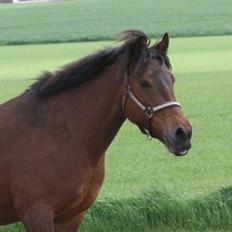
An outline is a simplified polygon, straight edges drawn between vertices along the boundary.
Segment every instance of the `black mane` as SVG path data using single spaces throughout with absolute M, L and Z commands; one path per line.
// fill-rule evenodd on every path
M 143 37 L 146 41 L 150 41 L 148 37 L 142 32 L 138 31 L 128 31 L 123 33 L 122 40 L 125 42 L 120 46 L 115 48 L 111 48 L 105 49 L 75 62 L 69 64 L 65 66 L 61 69 L 53 73 L 49 72 L 45 72 L 40 75 L 35 83 L 31 85 L 29 90 L 34 91 L 39 98 L 46 98 L 50 96 L 72 88 L 75 88 L 88 81 L 96 77 L 101 73 L 108 67 L 114 64 L 122 58 L 125 64 L 125 68 L 128 67 L 129 58 L 129 54 L 132 47 L 136 40 Z M 145 49 L 145 53 L 143 57 L 160 58 L 160 56 L 167 66 L 170 66 L 169 60 L 166 54 L 164 54 L 159 51 L 154 49 L 148 48 L 149 44 L 147 44 L 147 48 Z

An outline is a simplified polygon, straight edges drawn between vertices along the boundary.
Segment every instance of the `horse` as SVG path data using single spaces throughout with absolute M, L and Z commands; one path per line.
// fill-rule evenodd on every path
M 103 49 L 82 59 L 69 64 L 52 72 L 43 72 L 33 84 L 20 95 L 0 105 L 0 226 L 20 221 L 22 222 L 27 232 L 72 232 L 77 231 L 84 217 L 85 212 L 94 202 L 104 181 L 104 167 L 105 153 L 114 138 L 126 119 L 138 126 L 142 133 L 152 138 L 160 140 L 170 152 L 178 156 L 186 155 L 191 147 L 192 128 L 175 97 L 173 87 L 175 78 L 171 71 L 171 65 L 167 54 L 169 43 L 169 36 L 166 32 L 160 41 L 150 46 L 150 39 L 143 31 L 131 30 L 121 33 L 118 44 L 112 47 Z

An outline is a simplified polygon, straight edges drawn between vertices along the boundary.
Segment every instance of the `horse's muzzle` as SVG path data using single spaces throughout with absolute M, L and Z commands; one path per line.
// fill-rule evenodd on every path
M 180 125 L 172 132 L 164 136 L 164 142 L 169 151 L 174 154 L 178 156 L 182 156 L 186 155 L 191 147 L 192 128 L 190 127 L 187 128 L 182 125 Z

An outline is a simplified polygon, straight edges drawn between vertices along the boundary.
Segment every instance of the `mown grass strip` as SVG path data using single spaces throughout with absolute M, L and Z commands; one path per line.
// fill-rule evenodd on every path
M 143 30 L 151 36 L 156 38 L 165 32 L 169 32 L 172 37 L 221 35 L 232 34 L 232 29 L 231 25 L 232 17 L 231 11 L 232 7 L 232 1 L 228 0 L 219 1 L 215 0 L 198 0 L 192 1 L 168 0 L 164 1 L 158 0 L 153 1 L 149 0 L 120 0 L 116 1 L 112 0 L 80 0 L 76 1 L 62 1 L 39 4 L 0 4 L 0 45 L 24 44 L 51 43 L 86 41 L 113 40 L 119 32 L 124 30 L 133 29 Z

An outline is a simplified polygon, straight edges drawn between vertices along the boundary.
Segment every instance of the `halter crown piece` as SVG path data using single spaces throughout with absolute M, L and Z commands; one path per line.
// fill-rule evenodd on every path
M 122 108 L 124 113 L 127 99 L 129 97 L 143 110 L 148 120 L 147 121 L 147 128 L 141 127 L 143 126 L 138 126 L 142 133 L 146 135 L 148 139 L 152 139 L 152 135 L 150 129 L 150 120 L 156 112 L 160 111 L 166 108 L 176 106 L 181 108 L 181 107 L 180 103 L 174 101 L 166 102 L 166 103 L 153 107 L 155 106 L 146 106 L 142 104 L 134 94 L 128 81 L 128 75 L 126 71 L 124 78 L 125 94 L 123 97 L 122 102 Z

